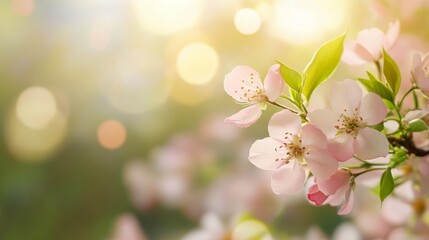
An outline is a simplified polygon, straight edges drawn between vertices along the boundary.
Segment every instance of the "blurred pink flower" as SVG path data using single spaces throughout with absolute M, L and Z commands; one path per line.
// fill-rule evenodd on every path
M 427 95 L 429 95 L 429 55 L 424 56 L 426 57 L 422 57 L 418 54 L 413 55 L 412 68 L 412 75 L 417 86 Z
M 357 83 L 347 78 L 346 80 L 334 83 L 331 88 L 330 103 L 332 110 L 326 109 L 318 109 L 308 114 L 310 122 L 319 127 L 326 135 L 329 139 L 329 148 L 338 161 L 345 161 L 351 158 L 355 154 L 360 157 L 366 159 L 372 159 L 378 157 L 385 157 L 388 153 L 388 142 L 386 136 L 378 131 L 369 127 L 377 124 L 383 121 L 387 113 L 387 107 L 381 98 L 377 95 L 373 93 L 369 93 L 362 97 L 362 92 Z
M 353 187 L 354 183 L 352 177 L 350 173 L 342 169 L 338 169 L 336 173 L 326 180 L 323 180 L 316 178 L 316 183 L 309 188 L 307 196 L 308 200 L 318 206 L 329 203 L 332 206 L 337 206 L 341 204 L 341 207 L 338 212 L 339 215 L 345 215 L 350 213 L 353 207 Z
M 183 237 L 182 236 L 181 240 L 213 240 L 226 239 L 228 233 L 226 227 L 222 221 L 216 214 L 212 213 L 207 213 L 201 218 L 200 227 L 200 228 L 192 231 L 187 234 Z
M 387 51 L 389 49 L 395 44 L 398 38 L 400 29 L 400 25 L 398 20 L 394 22 L 396 23 L 390 24 L 389 29 L 386 34 L 377 28 L 373 28 L 365 29 L 359 32 L 356 41 L 346 42 L 342 58 L 344 62 L 350 65 L 360 65 L 369 62 L 374 62 L 380 60 L 382 56 L 382 52 L 383 48 Z
M 236 66 L 231 72 L 225 76 L 224 85 L 225 91 L 239 103 L 249 105 L 251 105 L 235 114 L 225 119 L 225 121 L 233 124 L 239 127 L 248 127 L 257 121 L 262 114 L 262 110 L 266 109 L 267 102 L 270 101 L 272 102 L 279 98 L 284 88 L 284 81 L 279 71 L 279 64 L 275 64 L 270 68 L 263 85 L 259 73 L 255 70 L 246 66 Z
M 133 215 L 126 213 L 127 214 L 123 214 L 117 218 L 116 222 L 113 236 L 112 240 L 146 240 L 148 239 L 143 232 L 140 227 L 138 220 Z
M 338 163 L 327 149 L 327 140 L 323 132 L 312 124 L 308 124 L 303 127 L 301 125 L 301 118 L 297 115 L 285 110 L 284 110 L 273 115 L 268 125 L 269 137 L 261 140 L 257 140 L 252 146 L 249 153 L 249 159 L 256 167 L 266 170 L 272 170 L 271 186 L 274 193 L 279 194 L 290 194 L 298 192 L 302 187 L 306 178 L 305 170 L 303 165 L 307 165 L 311 172 L 317 177 L 321 179 L 328 179 L 337 169 Z

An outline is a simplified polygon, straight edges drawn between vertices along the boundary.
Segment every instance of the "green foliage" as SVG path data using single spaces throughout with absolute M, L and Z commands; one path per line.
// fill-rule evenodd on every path
M 387 82 L 393 92 L 394 97 L 395 97 L 398 91 L 401 84 L 401 75 L 398 67 L 396 63 L 389 55 L 384 49 L 383 51 L 384 61 L 383 72 Z
M 427 125 L 422 119 L 414 119 L 408 123 L 408 128 L 406 129 L 410 132 L 419 132 L 428 130 L 428 126 Z
M 395 168 L 399 166 L 405 162 L 408 158 L 408 152 L 403 149 L 398 149 L 400 150 L 396 150 L 394 154 L 391 156 L 389 165 L 391 168 Z
M 392 91 L 384 84 L 377 79 L 374 75 L 369 72 L 367 72 L 369 79 L 364 79 L 360 78 L 358 79 L 361 84 L 366 88 L 368 92 L 370 92 L 374 93 L 378 95 L 382 98 L 392 103 L 394 102 L 394 95 Z
M 284 80 L 289 87 L 293 89 L 297 92 L 300 92 L 302 87 L 302 78 L 300 74 L 291 68 L 284 64 L 278 61 L 277 61 L 280 65 L 280 72 Z
M 333 73 L 337 66 L 341 58 L 343 50 L 343 44 L 346 34 L 343 34 L 320 47 L 311 60 L 304 71 L 304 77 L 305 79 L 303 89 L 303 94 L 308 100 L 315 88 L 325 80 Z
M 394 180 L 390 168 L 389 168 L 382 174 L 380 182 L 380 190 L 379 194 L 381 202 L 383 202 L 385 198 L 393 192 L 394 188 Z

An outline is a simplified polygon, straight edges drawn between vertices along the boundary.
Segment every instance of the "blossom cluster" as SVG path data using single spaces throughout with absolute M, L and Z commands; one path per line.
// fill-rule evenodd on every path
M 425 167 L 416 167 L 415 162 L 426 163 L 429 157 L 429 144 L 427 118 L 429 112 L 427 108 L 427 99 L 429 95 L 429 57 L 416 54 L 407 68 L 409 81 L 401 81 L 401 73 L 398 65 L 389 53 L 399 38 L 400 24 L 396 20 L 385 33 L 377 28 L 366 29 L 359 32 L 355 41 L 345 41 L 345 34 L 323 45 L 315 54 L 310 62 L 301 74 L 279 61 L 271 66 L 263 82 L 257 71 L 247 66 L 238 66 L 225 76 L 224 85 L 225 91 L 237 102 L 247 107 L 225 119 L 225 122 L 244 128 L 251 126 L 260 118 L 267 106 L 272 105 L 281 110 L 273 114 L 268 124 L 268 137 L 254 141 L 249 152 L 249 161 L 258 168 L 271 172 L 271 189 L 276 194 L 295 194 L 306 188 L 308 201 L 315 206 L 326 205 L 339 206 L 338 214 L 344 215 L 352 212 L 354 190 L 360 179 L 379 177 L 378 185 L 373 189 L 379 196 L 382 203 L 397 187 L 410 181 L 420 193 L 414 195 L 424 199 L 427 185 L 422 177 L 414 177 Z M 341 60 L 351 66 L 371 63 L 375 64 L 376 73 L 367 72 L 367 77 L 358 77 L 342 80 L 325 82 L 333 73 Z M 319 87 L 331 82 L 326 104 L 321 104 Z

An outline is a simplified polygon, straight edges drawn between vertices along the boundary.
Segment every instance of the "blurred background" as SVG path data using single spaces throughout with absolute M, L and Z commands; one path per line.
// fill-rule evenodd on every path
M 335 208 L 327 207 L 316 208 L 307 203 L 303 196 L 276 196 L 271 191 L 268 176 L 248 162 L 247 155 L 252 142 L 267 135 L 266 127 L 270 115 L 278 110 L 271 106 L 257 123 L 248 129 L 238 129 L 223 123 L 223 119 L 242 109 L 223 90 L 223 77 L 237 65 L 248 65 L 259 71 L 263 79 L 270 66 L 278 59 L 301 72 L 321 44 L 347 31 L 351 41 L 361 29 L 375 26 L 386 32 L 389 22 L 399 19 L 401 26 L 401 38 L 391 53 L 407 74 L 411 55 L 415 51 L 425 52 L 429 47 L 429 2 L 425 0 L 369 0 L 359 1 L 325 0 L 64 0 L 2 0 L 0 7 L 0 239 L 10 240 L 21 239 L 179 239 L 200 226 L 200 220 L 209 213 L 225 225 L 223 231 L 227 232 L 233 218 L 245 212 L 265 222 L 277 237 L 305 236 L 311 228 L 330 236 L 340 224 L 350 221 L 349 217 L 338 217 Z M 341 63 L 333 79 L 337 80 L 363 73 L 372 66 L 352 68 Z

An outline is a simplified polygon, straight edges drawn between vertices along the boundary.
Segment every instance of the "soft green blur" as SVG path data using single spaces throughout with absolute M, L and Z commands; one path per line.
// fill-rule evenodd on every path
M 298 70 L 302 70 L 316 49 L 324 42 L 345 32 L 351 40 L 361 28 L 376 26 L 386 30 L 388 23 L 399 17 L 402 25 L 401 32 L 408 37 L 429 41 L 428 8 L 408 9 L 406 13 L 399 4 L 407 1 L 382 1 L 375 7 L 376 1 L 310 0 L 269 1 L 153 0 L 5 0 L 0 2 L 0 239 L 10 240 L 31 239 L 113 239 L 116 218 L 126 211 L 137 216 L 140 226 L 150 239 L 177 239 L 198 225 L 198 219 L 187 216 L 175 208 L 159 205 L 143 212 L 136 208 L 124 183 L 124 164 L 135 159 L 145 162 L 152 158 L 154 149 L 162 148 L 178 133 L 199 131 L 211 115 L 222 119 L 241 109 L 223 90 L 223 76 L 237 65 L 247 65 L 259 70 L 263 79 L 269 66 L 279 60 Z M 306 204 L 299 204 L 297 208 L 280 213 L 271 226 L 293 234 L 303 234 L 309 226 L 318 225 L 330 233 L 342 218 L 335 215 L 335 209 L 325 207 L 317 209 Z M 218 163 L 206 169 L 195 169 L 202 175 L 193 179 L 202 185 L 229 169 L 238 141 L 250 142 L 265 136 L 269 114 L 265 114 L 259 122 L 250 128 L 238 130 L 240 137 L 229 143 L 213 143 L 212 147 Z M 234 26 L 234 14 L 242 8 L 254 9 L 260 18 L 239 20 Z M 342 64 L 334 77 L 342 79 L 351 72 L 360 73 L 365 69 L 361 67 L 353 69 Z M 253 168 L 244 156 L 240 164 Z M 271 113 L 278 109 L 270 107 L 267 113 Z M 113 119 L 113 125 L 102 125 Z M 384 10 L 374 13 L 382 5 Z

